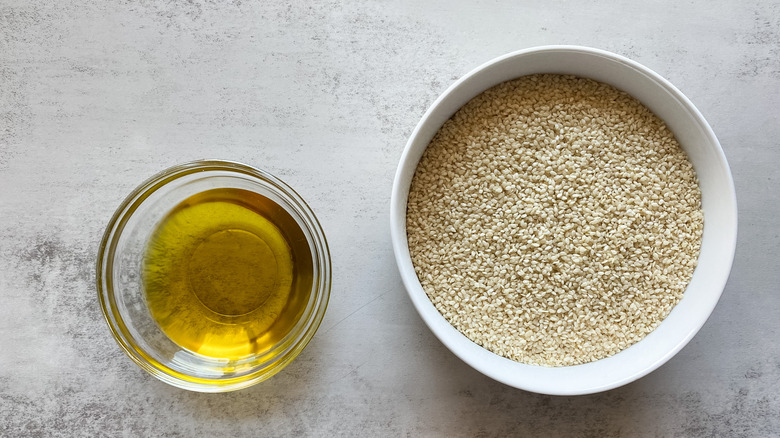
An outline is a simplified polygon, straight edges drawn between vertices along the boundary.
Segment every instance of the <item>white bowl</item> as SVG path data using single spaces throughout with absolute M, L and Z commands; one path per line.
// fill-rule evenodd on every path
M 695 106 L 673 85 L 651 70 L 622 56 L 596 49 L 573 46 L 544 46 L 510 53 L 481 65 L 450 86 L 429 108 L 413 132 L 404 150 L 394 180 L 391 202 L 391 235 L 396 259 L 404 284 L 415 307 L 429 328 L 447 348 L 472 367 L 491 378 L 517 388 L 552 395 L 574 395 L 600 392 L 629 383 L 649 373 L 666 362 L 685 346 L 704 324 L 717 303 L 727 280 L 735 251 L 737 231 L 737 208 L 734 186 L 727 162 L 715 134 Z M 443 123 L 472 98 L 501 82 L 536 73 L 571 74 L 604 82 L 631 94 L 666 122 L 689 157 L 699 178 L 704 216 L 703 238 L 697 267 L 681 301 L 658 327 L 641 341 L 613 356 L 582 365 L 559 367 L 545 367 L 522 364 L 497 355 L 477 345 L 451 326 L 428 299 L 415 273 L 409 252 L 406 230 L 406 207 L 410 184 L 419 160 L 430 141 Z

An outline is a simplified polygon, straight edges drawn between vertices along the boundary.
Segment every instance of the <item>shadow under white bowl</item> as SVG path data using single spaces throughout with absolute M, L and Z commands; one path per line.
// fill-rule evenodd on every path
M 669 360 L 687 344 L 704 324 L 716 305 L 727 281 L 735 251 L 737 231 L 737 203 L 731 173 L 720 145 L 713 131 L 695 106 L 672 84 L 651 70 L 624 57 L 601 50 L 576 46 L 544 46 L 514 52 L 485 63 L 464 76 L 447 89 L 429 108 L 413 132 L 403 152 L 394 180 L 391 202 L 391 237 L 396 259 L 403 282 L 415 307 L 426 324 L 442 343 L 467 364 L 491 378 L 517 388 L 552 395 L 577 395 L 605 391 L 631 382 L 651 372 Z M 411 181 L 422 154 L 437 131 L 459 108 L 484 91 L 500 83 L 523 76 L 538 73 L 571 74 L 607 83 L 632 95 L 665 121 L 687 154 L 699 178 L 704 216 L 703 238 L 697 267 L 681 301 L 658 327 L 641 341 L 613 356 L 582 365 L 559 367 L 546 367 L 522 364 L 495 354 L 477 345 L 451 326 L 428 299 L 415 273 L 409 252 L 406 229 L 406 206 Z

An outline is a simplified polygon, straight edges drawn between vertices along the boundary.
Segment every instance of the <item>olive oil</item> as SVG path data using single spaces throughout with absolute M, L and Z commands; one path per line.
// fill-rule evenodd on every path
M 144 257 L 143 280 L 148 308 L 161 329 L 174 343 L 195 353 L 216 358 L 237 359 L 267 351 L 288 333 L 300 318 L 308 302 L 312 284 L 312 257 L 306 238 L 297 222 L 287 211 L 271 200 L 259 194 L 241 189 L 221 188 L 198 193 L 183 201 L 162 220 L 150 239 Z

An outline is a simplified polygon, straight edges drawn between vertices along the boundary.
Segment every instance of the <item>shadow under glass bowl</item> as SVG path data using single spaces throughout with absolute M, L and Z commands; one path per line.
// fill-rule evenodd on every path
M 104 316 L 116 341 L 133 361 L 156 378 L 177 387 L 200 392 L 225 392 L 247 387 L 271 377 L 298 356 L 311 339 L 322 321 L 328 302 L 331 285 L 331 262 L 326 238 L 312 210 L 296 192 L 282 181 L 266 172 L 236 162 L 204 160 L 175 166 L 157 174 L 136 188 L 122 203 L 110 221 L 99 248 L 96 273 L 97 291 Z M 143 276 L 144 255 L 151 236 L 172 209 L 191 196 L 213 189 L 238 189 L 253 192 L 271 200 L 291 216 L 305 237 L 311 256 L 311 288 L 297 319 L 288 332 L 270 347 L 238 358 L 223 358 L 203 355 L 179 346 L 164 333 L 150 312 L 145 295 Z

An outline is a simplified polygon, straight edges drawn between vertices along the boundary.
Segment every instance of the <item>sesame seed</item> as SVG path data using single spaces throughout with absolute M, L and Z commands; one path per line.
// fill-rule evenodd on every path
M 522 77 L 493 87 L 471 100 L 440 128 L 421 158 L 411 184 L 407 207 L 407 233 L 412 262 L 424 291 L 441 314 L 470 340 L 497 354 L 519 362 L 545 366 L 570 366 L 606 358 L 636 343 L 657 327 L 682 297 L 696 267 L 704 222 L 697 176 L 684 151 L 663 121 L 630 95 L 604 83 L 574 76 L 545 74 Z

